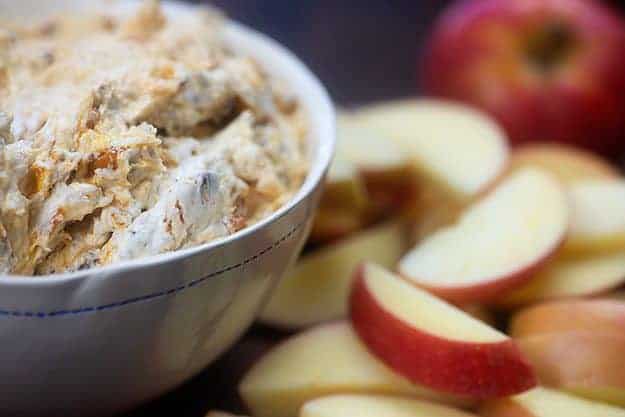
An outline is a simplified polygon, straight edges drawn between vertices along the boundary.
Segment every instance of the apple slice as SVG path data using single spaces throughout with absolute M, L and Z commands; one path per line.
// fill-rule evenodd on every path
M 418 400 L 407 398 L 373 395 L 336 395 L 309 401 L 303 406 L 298 417 L 477 417 L 476 415 L 448 407 Z
M 471 401 L 436 392 L 411 383 L 395 373 L 369 353 L 347 322 L 341 322 L 333 324 L 326 324 L 315 327 L 291 338 L 276 347 L 259 360 L 243 378 L 239 387 L 239 393 L 254 417 L 291 417 L 296 416 L 301 406 L 309 400 L 333 394 L 354 393 L 368 394 L 372 393 L 408 396 L 461 405 L 470 405 Z
M 606 293 L 604 298 L 606 299 L 618 301 L 625 301 L 625 290 L 621 289 L 618 290 L 607 294 Z
M 539 168 L 549 172 L 565 184 L 570 185 L 583 181 L 595 179 L 604 180 L 617 179 L 621 178 L 619 171 L 608 162 L 597 155 L 590 152 L 569 146 L 558 144 L 538 143 L 525 145 L 514 149 L 511 156 L 510 168 L 512 172 L 529 167 Z
M 468 305 L 460 306 L 461 310 L 473 317 L 481 321 L 486 324 L 491 326 L 495 326 L 497 322 L 496 318 L 493 313 L 489 309 L 482 305 L 476 304 L 470 304 Z
M 497 305 L 510 308 L 539 301 L 597 295 L 604 293 L 616 288 L 625 283 L 625 253 L 614 252 L 605 254 L 591 254 L 576 258 L 560 257 L 536 273 L 532 280 L 520 288 L 515 290 L 496 302 Z
M 596 299 L 594 300 L 579 300 L 546 302 L 520 311 L 512 319 L 510 329 L 510 335 L 517 338 L 552 333 L 583 331 L 602 333 L 621 334 L 625 335 L 625 302 L 608 299 Z
M 320 206 L 315 214 L 314 222 L 310 236 L 310 242 L 320 244 L 325 244 L 342 239 L 351 234 L 357 232 L 365 227 L 367 223 L 365 216 L 361 212 L 350 209 L 340 208 L 332 208 Z
M 259 317 L 262 322 L 271 326 L 288 329 L 300 328 L 327 321 L 346 317 L 348 310 L 347 306 L 354 270 L 363 260 L 369 260 L 389 268 L 394 267 L 405 249 L 404 228 L 402 222 L 396 221 L 361 232 L 343 241 L 322 248 L 302 258 L 279 285 L 273 294 L 271 299 Z
M 612 334 L 595 332 L 570 332 L 568 333 L 549 333 L 526 337 L 518 339 L 518 344 L 525 355 L 532 364 L 542 384 L 576 394 L 594 400 L 625 406 L 625 367 L 623 367 L 623 354 L 625 350 L 625 337 L 621 332 Z
M 382 134 L 375 132 L 358 122 L 357 118 L 346 112 L 341 112 L 337 120 L 338 139 L 337 144 L 337 158 L 345 160 L 352 164 L 363 178 L 369 198 L 370 210 L 374 216 L 397 210 L 411 202 L 415 198 L 417 186 L 415 173 L 410 159 L 402 149 Z
M 364 227 L 365 221 L 365 214 L 369 207 L 369 199 L 364 180 L 355 166 L 350 162 L 337 156 L 330 167 L 326 180 L 325 187 L 315 219 L 310 239 L 315 242 L 325 242 L 338 239 Z
M 556 252 L 565 238 L 569 222 L 568 203 L 563 187 L 552 177 L 538 170 L 526 169 L 513 174 L 502 183 L 490 194 L 468 209 L 453 226 L 439 231 L 427 238 L 401 260 L 399 266 L 400 273 L 412 282 L 444 298 L 460 303 L 487 301 L 523 284 Z
M 484 417 L 625 417 L 625 410 L 607 405 L 583 399 L 545 388 L 537 388 L 526 393 L 514 397 L 490 401 L 482 407 L 479 414 Z
M 424 180 L 437 188 L 445 189 L 460 199 L 471 197 L 483 191 L 495 181 L 503 172 L 507 164 L 509 150 L 505 134 L 496 122 L 480 111 L 457 103 L 439 100 L 426 99 L 391 102 L 369 107 L 355 113 L 360 124 L 373 132 L 378 132 L 396 143 L 407 152 L 418 172 L 422 174 Z
M 420 242 L 442 228 L 450 225 L 456 222 L 468 205 L 468 201 L 464 200 L 456 200 L 444 191 L 431 188 L 421 188 L 417 195 L 412 212 L 408 212 L 414 220 L 413 236 L 416 242 Z
M 412 381 L 440 391 L 482 399 L 513 394 L 532 388 L 535 384 L 534 374 L 511 339 L 469 315 L 373 264 L 363 264 L 357 272 L 350 305 L 351 318 L 355 330 L 371 351 L 391 368 Z
M 335 207 L 359 209 L 366 207 L 368 199 L 365 186 L 364 181 L 354 164 L 340 157 L 336 157 L 332 163 L 328 172 L 324 193 L 321 204 L 330 207 Z
M 330 168 L 325 191 L 321 204 L 322 210 L 330 215 L 319 216 L 313 236 L 324 235 L 318 232 L 346 229 L 335 225 L 349 225 L 345 215 L 350 215 L 354 219 L 351 224 L 361 226 L 364 220 L 363 215 L 374 218 L 382 213 L 397 209 L 414 198 L 416 187 L 415 174 L 410 160 L 400 148 L 383 136 L 360 125 L 353 116 L 343 112 L 338 118 L 338 136 L 336 156 Z M 339 220 L 333 220 L 331 214 L 337 211 L 331 209 L 340 209 Z
M 407 155 L 404 150 L 384 135 L 372 130 L 360 122 L 358 118 L 348 113 L 342 112 L 337 119 L 338 136 L 336 153 L 340 158 L 350 162 L 363 174 L 368 177 L 385 177 L 389 179 L 395 179 L 401 182 L 406 179 L 410 179 L 413 175 L 411 160 Z
M 571 201 L 571 226 L 570 235 L 563 249 L 566 252 L 603 252 L 611 250 L 625 250 L 625 180 L 593 180 L 572 185 L 569 190 Z

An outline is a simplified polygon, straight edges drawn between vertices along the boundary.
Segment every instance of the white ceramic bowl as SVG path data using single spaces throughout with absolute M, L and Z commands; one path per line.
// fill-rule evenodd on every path
M 300 251 L 309 232 L 312 214 L 318 202 L 322 180 L 330 162 L 334 145 L 334 115 L 331 103 L 323 87 L 302 63 L 274 41 L 232 22 L 227 29 L 227 42 L 236 49 L 257 59 L 268 72 L 284 79 L 293 87 L 310 120 L 311 170 L 304 185 L 291 202 L 267 219 L 228 238 L 193 248 L 148 258 L 75 273 L 31 278 L 0 276 L 0 415 L 76 416 L 107 415 L 126 410 L 173 388 L 198 373 L 233 343 L 249 326 L 269 293 Z M 44 15 L 52 11 L 93 7 L 94 0 L 0 0 L 0 17 Z M 187 13 L 191 7 L 171 2 L 166 4 L 167 14 Z

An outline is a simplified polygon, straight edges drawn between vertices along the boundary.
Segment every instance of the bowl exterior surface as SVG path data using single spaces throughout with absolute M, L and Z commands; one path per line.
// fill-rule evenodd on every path
M 177 386 L 200 371 L 233 343 L 251 324 L 265 299 L 302 248 L 310 228 L 312 210 L 317 197 L 316 193 L 276 221 L 261 230 L 218 248 L 181 260 L 109 276 L 100 274 L 43 289 L 40 298 L 28 288 L 12 288 L 0 294 L 0 415 L 61 415 L 70 416 L 107 415 L 127 409 Z
M 294 262 L 306 241 L 334 146 L 334 112 L 326 92 L 313 75 L 295 57 L 271 40 L 234 22 L 227 27 L 226 39 L 233 48 L 258 59 L 268 72 L 283 79 L 292 86 L 309 119 L 310 173 L 304 185 L 292 201 L 268 219 L 221 242 L 123 265 L 84 271 L 70 275 L 46 278 L 0 277 L 0 416 L 104 416 L 124 411 L 176 387 L 199 372 L 236 341 L 249 326 L 287 268 Z M 3 17 L 43 15 L 68 9 L 92 8 L 97 0 L 0 0 L 0 13 Z M 189 12 L 189 7 L 173 2 L 164 2 L 168 14 Z M 120 2 L 124 9 L 133 2 Z

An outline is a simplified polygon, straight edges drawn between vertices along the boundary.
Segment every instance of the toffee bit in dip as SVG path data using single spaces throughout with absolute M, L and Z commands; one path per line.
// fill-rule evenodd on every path
M 168 19 L 156 0 L 147 0 L 131 15 L 120 17 L 110 13 L 74 16 L 64 15 L 26 24 L 0 23 L 0 274 L 34 275 L 74 271 L 198 245 L 235 232 L 266 217 L 287 201 L 300 186 L 307 171 L 304 119 L 296 101 L 280 81 L 268 77 L 257 62 L 233 52 L 222 40 L 223 20 L 221 14 L 208 10 Z

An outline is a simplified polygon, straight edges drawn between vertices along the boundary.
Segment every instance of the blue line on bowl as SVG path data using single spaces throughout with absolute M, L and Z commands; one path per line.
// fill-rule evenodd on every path
M 148 301 L 167 296 L 171 296 L 197 285 L 209 279 L 246 265 L 256 260 L 277 247 L 290 238 L 307 222 L 303 221 L 295 226 L 286 234 L 269 246 L 241 262 L 224 268 L 180 286 L 150 294 L 131 298 L 103 305 L 65 310 L 60 310 L 45 312 L 40 312 L 0 309 L 0 317 L 39 318 L 49 318 L 99 312 L 118 308 L 140 302 Z

